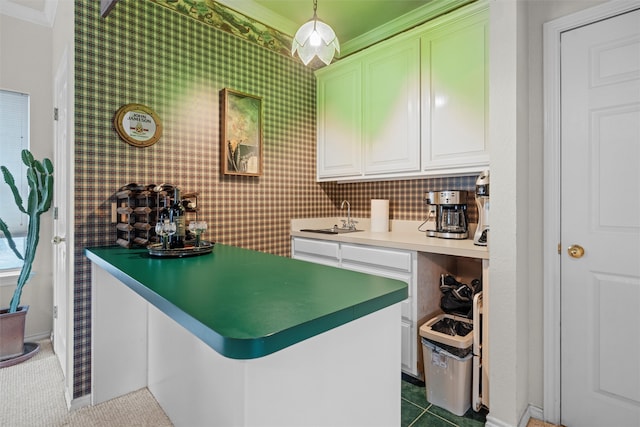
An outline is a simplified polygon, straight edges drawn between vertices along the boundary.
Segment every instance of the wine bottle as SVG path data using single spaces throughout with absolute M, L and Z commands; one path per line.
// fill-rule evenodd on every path
M 182 205 L 180 197 L 180 190 L 176 187 L 174 190 L 174 198 L 173 203 L 170 209 L 170 221 L 176 224 L 176 233 L 172 236 L 170 242 L 170 248 L 184 248 L 185 244 L 185 236 L 186 232 L 185 227 L 185 211 Z
M 163 223 L 165 219 L 170 220 L 170 200 L 169 196 L 165 196 L 163 203 L 163 208 L 158 207 L 157 222 Z

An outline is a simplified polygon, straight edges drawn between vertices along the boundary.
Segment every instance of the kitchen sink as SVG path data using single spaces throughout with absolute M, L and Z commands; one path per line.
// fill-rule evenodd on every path
M 327 234 L 340 234 L 358 232 L 359 232 L 364 230 L 356 229 L 348 229 L 344 228 L 332 227 L 333 228 L 311 229 L 302 229 L 299 231 L 305 232 L 309 232 Z

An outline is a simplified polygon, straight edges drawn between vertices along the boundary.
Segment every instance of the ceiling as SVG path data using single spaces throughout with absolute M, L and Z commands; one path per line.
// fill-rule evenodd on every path
M 347 55 L 449 11 L 476 0 L 317 0 L 317 16 L 333 28 L 341 45 L 341 56 Z M 313 0 L 215 0 L 237 11 L 284 33 L 293 36 L 301 25 L 313 17 Z
M 317 7 L 317 13 L 319 18 L 330 25 L 334 30 L 339 40 L 344 43 L 349 41 L 411 11 L 425 5 L 431 0 L 318 0 Z M 253 0 L 254 2 L 295 23 L 298 27 L 313 17 L 313 0 Z
M 333 28 L 341 45 L 341 56 L 347 55 L 414 26 L 475 0 L 317 0 L 317 16 Z M 299 27 L 313 16 L 313 0 L 214 0 L 286 34 L 293 36 Z M 18 18 L 42 25 L 52 26 L 59 0 L 0 0 L 0 12 Z M 137 0 L 101 0 L 102 3 L 112 6 L 119 1 L 139 1 Z
M 58 0 L 0 0 L 0 13 L 40 25 L 52 27 L 55 16 Z

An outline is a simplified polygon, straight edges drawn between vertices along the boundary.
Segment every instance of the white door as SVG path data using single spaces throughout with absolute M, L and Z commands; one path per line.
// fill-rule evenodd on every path
M 68 130 L 68 100 L 68 75 L 67 58 L 66 52 L 56 74 L 54 90 L 57 117 L 55 123 L 54 162 L 54 197 L 53 201 L 54 211 L 53 269 L 54 307 L 53 332 L 53 348 L 57 356 L 65 378 L 67 377 L 67 322 L 71 320 L 67 318 L 68 306 L 69 279 L 67 265 L 68 248 L 67 235 L 67 211 L 68 201 L 67 197 L 68 173 L 68 149 L 70 136 Z
M 640 426 L 640 9 L 562 33 L 561 39 L 561 243 L 561 423 L 569 427 Z

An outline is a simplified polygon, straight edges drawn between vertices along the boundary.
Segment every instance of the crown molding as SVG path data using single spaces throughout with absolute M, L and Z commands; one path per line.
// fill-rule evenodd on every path
M 184 7 L 190 0 L 147 0 L 178 13 L 189 17 L 209 26 L 213 27 L 260 46 L 291 58 L 291 46 L 292 38 L 287 34 L 248 15 L 229 6 L 225 3 L 217 1 L 210 1 L 203 3 L 204 7 L 196 8 Z
M 58 1 L 59 0 L 48 0 L 44 1 L 44 10 L 37 10 L 9 0 L 0 0 L 0 14 L 6 15 L 11 17 L 47 27 L 53 27 Z
M 466 5 L 479 0 L 451 0 L 443 2 L 432 1 L 391 21 L 364 34 L 346 42 L 341 45 L 341 54 L 338 58 L 342 58 L 379 42 L 421 24 Z
M 476 2 L 481 2 L 486 0 L 449 0 L 445 1 L 432 1 L 416 9 L 386 23 L 354 39 L 341 43 L 341 54 L 335 59 L 338 60 L 424 23 L 466 5 Z M 251 0 L 217 0 L 206 4 L 210 10 L 225 9 L 233 13 L 242 15 L 243 19 L 247 19 L 261 25 L 264 30 L 268 32 L 280 43 L 275 47 L 265 47 L 283 54 L 288 55 L 292 35 L 296 33 L 300 23 L 292 21 Z M 206 23 L 207 19 L 195 14 L 177 8 L 178 3 L 167 0 L 149 0 L 165 7 L 187 15 Z M 102 2 L 113 3 L 119 0 L 102 0 Z M 235 34 L 243 39 L 247 37 L 243 34 Z M 216 27 L 215 23 L 210 22 L 208 24 Z
M 341 55 L 337 58 L 342 58 L 379 42 L 437 17 L 479 0 L 450 0 L 446 1 L 432 1 L 360 36 L 341 44 Z M 216 0 L 220 3 L 260 22 L 291 36 L 295 34 L 300 25 L 270 10 L 251 0 Z
M 292 37 L 295 34 L 301 23 L 296 23 L 270 10 L 251 0 L 217 0 L 217 2 L 234 10 L 261 23 L 277 30 Z

